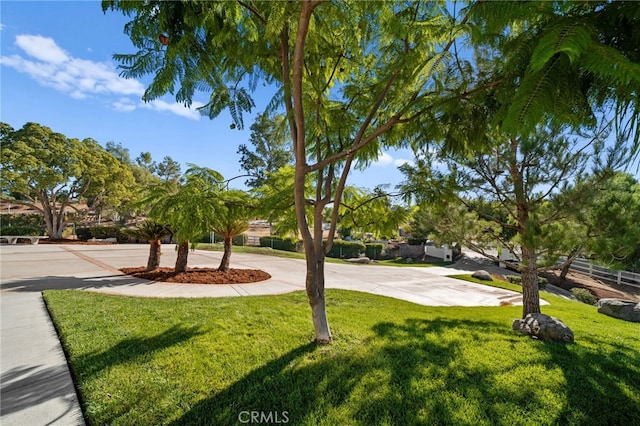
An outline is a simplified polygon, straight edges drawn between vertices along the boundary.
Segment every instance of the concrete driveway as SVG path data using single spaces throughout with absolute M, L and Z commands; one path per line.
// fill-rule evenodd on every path
M 271 274 L 272 278 L 261 283 L 230 285 L 205 285 L 156 283 L 129 277 L 119 272 L 118 268 L 146 265 L 148 245 L 59 245 L 39 244 L 35 245 L 0 245 L 0 344 L 0 422 L 3 426 L 42 425 L 85 425 L 63 351 L 40 292 L 47 289 L 75 289 L 141 297 L 213 297 L 279 294 L 304 289 L 305 261 L 235 253 L 231 259 L 231 268 L 261 269 Z M 521 296 L 517 293 L 449 278 L 447 275 L 469 272 L 482 268 L 475 262 L 461 262 L 448 268 L 386 267 L 372 265 L 326 264 L 326 287 L 360 291 L 392 297 L 428 306 L 495 306 L 505 303 L 522 304 Z M 222 253 L 195 251 L 190 254 L 189 266 L 218 266 Z M 161 265 L 172 266 L 176 256 L 174 245 L 164 245 Z

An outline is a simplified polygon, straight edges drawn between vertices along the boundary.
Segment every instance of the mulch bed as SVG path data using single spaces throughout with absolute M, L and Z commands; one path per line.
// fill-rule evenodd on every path
M 252 283 L 263 281 L 271 278 L 271 275 L 261 270 L 243 269 L 229 269 L 226 273 L 214 268 L 190 268 L 185 272 L 179 273 L 175 273 L 173 268 L 162 267 L 150 272 L 145 272 L 145 267 L 137 267 L 135 268 L 121 268 L 120 271 L 128 275 L 154 281 L 167 282 L 185 284 L 229 284 Z

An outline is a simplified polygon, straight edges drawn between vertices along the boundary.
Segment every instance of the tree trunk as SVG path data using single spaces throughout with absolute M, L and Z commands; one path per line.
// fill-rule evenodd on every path
M 307 263 L 306 290 L 311 308 L 312 312 L 312 319 L 314 326 L 316 337 L 316 342 L 320 344 L 327 344 L 331 342 L 332 338 L 326 312 L 325 294 L 324 289 L 325 285 L 324 278 L 324 256 L 322 252 L 319 256 L 311 256 L 307 255 Z
M 520 272 L 521 272 L 523 296 L 523 311 L 522 318 L 531 313 L 540 313 L 539 289 L 538 285 L 537 266 L 537 255 L 535 250 L 530 250 L 525 247 L 522 247 L 522 253 L 523 267 Z
M 568 262 L 568 261 L 562 266 L 561 271 L 560 278 L 563 280 L 565 280 L 568 273 L 570 269 L 572 262 Z
M 188 257 L 189 249 L 189 241 L 188 240 L 179 242 L 177 250 L 178 250 L 177 257 L 174 270 L 176 273 L 183 272 L 187 270 Z
M 218 270 L 226 273 L 229 269 L 230 258 L 232 249 L 232 238 L 225 236 L 224 239 L 224 251 L 222 259 L 220 264 Z
M 159 267 L 161 251 L 161 240 L 149 240 L 150 246 L 149 256 L 147 265 L 146 270 L 151 271 L 156 269 Z

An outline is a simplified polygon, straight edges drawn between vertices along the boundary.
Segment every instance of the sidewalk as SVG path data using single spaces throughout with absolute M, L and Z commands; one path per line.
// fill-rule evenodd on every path
M 272 275 L 271 279 L 260 283 L 227 285 L 188 285 L 150 282 L 126 276 L 118 272 L 117 268 L 147 264 L 148 249 L 146 245 L 44 245 L 0 245 L 1 373 L 1 392 L 0 421 L 1 425 L 83 425 L 84 421 L 61 346 L 43 301 L 41 292 L 48 289 L 75 289 L 141 297 L 216 297 L 279 294 L 304 290 L 305 268 L 302 260 L 233 253 L 230 264 L 234 268 L 261 269 Z M 354 290 L 392 297 L 430 306 L 498 306 L 505 303 L 517 305 L 522 303 L 520 294 L 492 287 L 479 285 L 446 277 L 480 269 L 480 265 L 467 262 L 454 265 L 450 268 L 403 268 L 327 263 L 325 269 L 326 287 Z M 189 266 L 217 266 L 223 253 L 197 251 L 189 253 Z M 174 246 L 163 246 L 162 266 L 172 266 L 176 255 Z

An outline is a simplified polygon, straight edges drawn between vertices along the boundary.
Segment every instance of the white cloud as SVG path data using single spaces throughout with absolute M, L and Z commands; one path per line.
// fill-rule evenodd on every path
M 199 120 L 201 114 L 196 109 L 204 104 L 197 102 L 193 102 L 192 107 L 188 108 L 181 104 L 175 103 L 171 103 L 161 100 L 153 100 L 152 102 L 140 104 L 144 107 L 152 110 L 161 111 L 168 111 L 180 116 L 182 116 L 190 119 Z
M 52 38 L 35 35 L 24 34 L 16 36 L 15 44 L 28 56 L 17 55 L 0 56 L 0 64 L 10 67 L 29 76 L 43 86 L 50 87 L 75 99 L 82 99 L 94 96 L 108 97 L 113 96 L 121 97 L 114 101 L 109 101 L 111 106 L 118 111 L 132 111 L 140 107 L 147 108 L 158 111 L 166 111 L 186 118 L 198 120 L 200 116 L 199 112 L 195 110 L 201 103 L 194 102 L 191 109 L 187 108 L 180 104 L 157 100 L 144 104 L 139 100 L 144 92 L 144 85 L 138 80 L 120 77 L 112 63 L 106 62 L 98 62 L 74 57 L 56 44 Z M 135 101 L 126 96 L 136 97 Z
M 39 35 L 18 35 L 16 38 L 15 44 L 30 56 L 42 61 L 49 63 L 58 64 L 64 63 L 70 59 L 67 53 L 57 45 L 53 39 L 47 37 L 43 37 Z
M 415 164 L 412 160 L 406 159 L 395 159 L 393 162 L 396 167 L 399 167 L 403 165 L 407 164 L 411 166 L 415 166 Z
M 392 163 L 393 163 L 393 157 L 387 153 L 382 153 L 375 162 L 372 163 L 373 166 L 386 166 Z
M 121 98 L 118 100 L 112 103 L 112 107 L 117 110 L 126 112 L 135 110 L 136 106 L 130 99 L 125 97 L 126 98 Z

